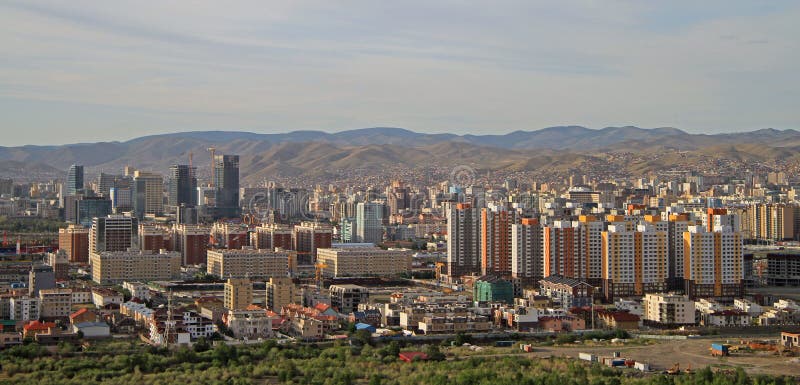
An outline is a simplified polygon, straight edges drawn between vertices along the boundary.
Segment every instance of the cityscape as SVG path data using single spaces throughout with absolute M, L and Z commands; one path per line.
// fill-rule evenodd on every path
M 199 5 L 75 4 L 37 2 L 0 4 L 1 41 L 11 47 L 10 63 L 0 65 L 0 233 L 0 383 L 27 384 L 617 384 L 800 384 L 800 133 L 795 109 L 797 49 L 797 5 L 608 5 L 504 4 L 491 9 L 473 4 L 270 4 Z

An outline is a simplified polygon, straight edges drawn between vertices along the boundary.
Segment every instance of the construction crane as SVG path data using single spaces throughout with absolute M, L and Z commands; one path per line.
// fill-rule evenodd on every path
M 676 375 L 681 373 L 679 363 L 675 363 L 672 368 L 666 370 L 666 374 L 672 375 Z
M 446 264 L 443 262 L 436 262 L 435 265 L 435 273 L 436 281 L 439 282 L 441 281 L 442 271 Z
M 193 165 L 193 152 L 191 151 L 188 152 L 189 167 L 192 167 Z
M 207 151 L 209 151 L 211 155 L 211 174 L 209 187 L 214 187 L 214 168 L 215 156 L 216 148 L 212 146 L 212 147 L 207 148 Z
M 318 289 L 321 288 L 322 270 L 329 267 L 326 263 L 322 262 L 319 262 L 315 264 L 315 282 L 316 284 Z

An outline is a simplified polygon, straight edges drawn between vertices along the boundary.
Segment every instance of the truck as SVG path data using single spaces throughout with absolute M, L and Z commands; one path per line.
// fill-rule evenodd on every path
M 712 343 L 711 346 L 710 351 L 711 349 L 711 355 L 717 357 L 728 356 L 729 354 L 729 346 L 724 344 L 718 343 Z

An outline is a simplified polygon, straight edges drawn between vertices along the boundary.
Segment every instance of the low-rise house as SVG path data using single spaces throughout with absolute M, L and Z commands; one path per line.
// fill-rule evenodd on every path
M 93 303 L 92 298 L 92 293 L 90 289 L 86 288 L 72 288 L 72 297 L 71 302 L 74 304 L 84 304 Z
M 796 348 L 800 347 L 800 331 L 796 332 L 791 332 L 785 331 L 781 333 L 781 345 L 787 348 Z
M 751 323 L 752 317 L 746 312 L 736 309 L 727 309 L 725 310 L 715 311 L 708 314 L 701 314 L 701 323 L 706 326 L 731 327 L 749 326 Z
M 22 340 L 23 338 L 21 333 L 17 332 L 2 332 L 0 335 L 0 348 L 4 349 L 10 347 L 22 344 Z
M 149 286 L 141 282 L 133 282 L 125 281 L 122 285 L 123 288 L 129 291 L 132 297 L 138 298 L 146 301 L 151 298 Z
M 284 306 L 281 310 L 281 316 L 289 323 L 288 332 L 302 339 L 311 340 L 323 338 L 325 334 L 330 332 L 339 328 L 339 320 L 337 316 L 333 315 L 326 315 L 326 312 L 332 311 L 329 305 L 312 308 L 306 307 L 296 304 L 291 304 Z
M 216 330 L 216 326 L 209 320 L 192 311 L 177 312 L 169 318 L 166 310 L 160 309 L 150 317 L 147 323 L 151 343 L 157 346 L 168 344 L 189 344 L 191 340 L 202 337 L 209 338 Z
M 376 309 L 366 309 L 352 312 L 348 317 L 348 323 L 364 323 L 372 325 L 376 327 L 381 326 L 381 320 L 382 316 L 380 311 Z
M 111 332 L 110 327 L 107 323 L 103 322 L 80 322 L 82 323 L 73 324 L 72 329 L 74 333 L 82 333 L 83 338 L 107 338 L 111 336 Z
M 566 315 L 562 316 L 543 316 L 539 318 L 540 329 L 552 332 L 567 332 L 586 329 L 586 324 L 584 319 L 570 315 Z
M 475 333 L 488 332 L 491 327 L 491 322 L 487 317 L 481 316 L 448 317 L 430 316 L 425 316 L 418 326 L 420 332 L 424 334 L 446 334 L 469 333 Z
M 510 307 L 500 307 L 494 310 L 494 315 L 495 323 L 499 326 L 512 329 L 518 331 L 531 331 L 539 329 L 539 309 L 534 307 L 512 306 Z
M 82 308 L 77 311 L 69 315 L 70 323 L 73 325 L 80 323 L 93 322 L 97 320 L 97 314 L 93 310 L 86 308 Z
M 551 275 L 539 281 L 540 287 L 540 293 L 550 298 L 554 302 L 560 303 L 562 307 L 567 308 L 591 306 L 593 301 L 593 286 L 586 282 L 571 278 L 555 275 Z
M 757 303 L 746 299 L 742 299 L 736 298 L 738 299 L 734 299 L 734 307 L 749 314 L 752 317 L 757 317 L 764 312 L 764 308 Z
M 96 307 L 101 308 L 105 307 L 108 305 L 113 305 L 120 306 L 123 302 L 123 295 L 116 291 L 110 289 L 104 288 L 92 288 L 92 302 Z
M 229 310 L 227 314 L 223 317 L 227 328 L 233 332 L 235 338 L 240 338 L 254 339 L 261 338 L 270 338 L 273 336 L 272 323 L 272 318 L 267 314 L 266 310 L 252 305 L 246 309 L 240 310 Z
M 57 325 L 53 322 L 42 322 L 38 321 L 31 321 L 23 326 L 23 337 L 26 338 L 35 336 L 37 334 L 46 333 L 52 329 L 57 329 Z
M 635 314 L 632 314 L 626 311 L 605 311 L 601 310 L 597 312 L 597 318 L 602 326 L 606 328 L 613 329 L 634 330 L 639 328 L 641 320 L 639 316 Z

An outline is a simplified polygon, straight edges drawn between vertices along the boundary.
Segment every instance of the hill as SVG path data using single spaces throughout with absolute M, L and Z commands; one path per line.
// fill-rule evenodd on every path
M 419 167 L 429 165 L 445 166 L 467 164 L 486 169 L 531 170 L 549 169 L 554 171 L 578 166 L 583 163 L 603 161 L 603 154 L 622 152 L 642 154 L 670 153 L 676 151 L 687 152 L 679 157 L 665 156 L 642 160 L 630 166 L 632 171 L 641 172 L 703 156 L 723 157 L 738 161 L 797 160 L 800 147 L 800 131 L 766 129 L 749 132 L 711 135 L 690 134 L 675 128 L 645 129 L 631 126 L 594 129 L 578 126 L 560 126 L 531 131 L 516 131 L 501 135 L 424 134 L 398 128 L 376 127 L 332 133 L 313 131 L 298 131 L 280 134 L 266 134 L 226 131 L 200 131 L 147 136 L 123 142 L 86 143 L 57 146 L 38 146 L 0 147 L 0 175 L 5 170 L 12 170 L 7 175 L 31 172 L 57 175 L 71 164 L 84 164 L 88 173 L 118 172 L 126 165 L 165 173 L 171 164 L 186 164 L 191 152 L 202 177 L 208 163 L 208 147 L 215 147 L 218 153 L 241 155 L 241 173 L 245 180 L 261 180 L 275 174 L 287 176 L 320 175 L 331 171 L 370 167 L 378 169 L 389 166 Z

